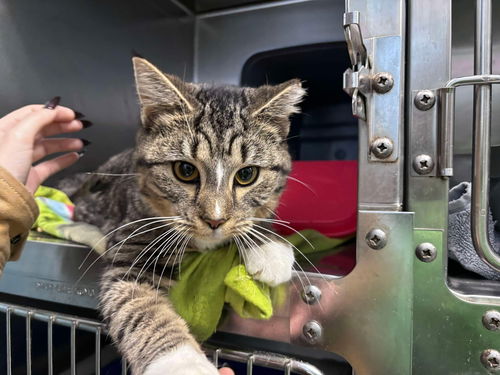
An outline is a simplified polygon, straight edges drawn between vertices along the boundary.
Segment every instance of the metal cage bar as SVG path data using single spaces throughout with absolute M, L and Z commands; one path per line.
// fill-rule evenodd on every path
M 95 334 L 95 374 L 99 375 L 101 371 L 101 335 L 106 333 L 103 323 L 98 321 L 43 310 L 4 303 L 0 303 L 0 312 L 6 313 L 6 334 L 7 374 L 12 374 L 12 349 L 11 340 L 12 334 L 11 319 L 12 315 L 24 317 L 26 326 L 26 354 L 27 374 L 31 373 L 32 354 L 31 349 L 31 321 L 35 320 L 47 323 L 47 336 L 48 374 L 52 375 L 54 371 L 54 339 L 53 335 L 54 325 L 64 326 L 70 329 L 70 374 L 77 374 L 77 366 L 76 355 L 78 338 L 77 331 L 82 330 Z M 254 353 L 243 351 L 211 347 L 205 347 L 207 353 L 212 355 L 214 364 L 218 367 L 220 358 L 246 364 L 246 375 L 252 375 L 256 366 L 279 370 L 282 370 L 285 375 L 295 374 L 300 375 L 324 375 L 321 371 L 311 364 L 275 354 L 258 352 Z M 127 362 L 122 357 L 121 370 L 121 375 L 127 375 Z

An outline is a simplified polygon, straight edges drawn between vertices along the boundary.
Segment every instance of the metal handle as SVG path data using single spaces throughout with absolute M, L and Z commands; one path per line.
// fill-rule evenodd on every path
M 500 75 L 491 75 L 491 53 L 492 49 L 491 38 L 491 0 L 477 0 L 476 5 L 475 63 L 475 76 L 457 78 L 449 81 L 445 88 L 440 89 L 440 97 L 443 108 L 442 113 L 443 119 L 441 132 L 442 160 L 443 164 L 442 171 L 451 172 L 452 159 L 454 96 L 456 86 L 475 85 L 474 96 L 474 119 L 472 185 L 471 231 L 475 252 L 487 265 L 500 272 L 500 256 L 494 252 L 488 236 L 489 201 L 490 151 L 491 103 L 491 84 L 500 83 Z M 451 174 L 442 174 L 446 176 Z
M 471 221 L 473 243 L 478 256 L 490 266 L 500 272 L 500 256 L 493 251 L 488 234 L 489 200 L 490 144 L 491 110 L 491 85 L 481 85 L 474 88 L 474 124 L 473 147 L 473 165 Z M 492 45 L 491 27 L 492 7 L 491 0 L 476 0 L 475 50 L 475 65 L 474 70 L 475 74 L 491 74 L 492 65 L 491 61 Z
M 500 75 L 476 75 L 457 78 L 449 81 L 445 88 L 439 89 L 439 93 L 442 105 L 441 140 L 442 149 L 441 158 L 442 162 L 441 169 L 443 177 L 452 175 L 453 140 L 455 88 L 460 86 L 471 85 L 476 85 L 474 96 L 475 105 L 474 110 L 473 170 L 472 187 L 471 226 L 473 244 L 478 255 L 483 261 L 496 270 L 500 271 L 500 256 L 493 251 L 488 235 L 490 156 L 489 158 L 490 138 L 491 106 L 491 84 L 500 84 Z M 489 88 L 486 94 L 480 91 L 481 88 Z

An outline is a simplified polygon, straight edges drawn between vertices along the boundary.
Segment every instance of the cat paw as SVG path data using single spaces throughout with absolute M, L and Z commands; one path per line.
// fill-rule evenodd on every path
M 143 375 L 166 375 L 170 374 L 181 375 L 219 375 L 219 373 L 215 366 L 201 353 L 192 346 L 190 345 L 183 345 L 152 362 L 146 369 Z
M 292 275 L 292 269 L 294 261 L 294 256 L 293 249 L 287 244 L 272 241 L 263 245 L 258 249 L 253 249 L 247 253 L 245 265 L 249 274 L 255 279 L 271 286 L 276 286 L 290 280 Z

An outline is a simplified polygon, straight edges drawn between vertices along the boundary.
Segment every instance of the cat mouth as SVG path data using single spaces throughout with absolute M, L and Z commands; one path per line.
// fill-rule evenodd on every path
M 230 241 L 230 238 L 223 235 L 221 230 L 218 234 L 214 233 L 209 236 L 197 237 L 193 237 L 193 241 L 195 246 L 198 250 L 211 250 L 224 245 Z

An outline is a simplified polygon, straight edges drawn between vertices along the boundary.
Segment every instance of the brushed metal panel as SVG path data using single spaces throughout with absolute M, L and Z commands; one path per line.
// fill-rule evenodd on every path
M 336 0 L 318 0 L 304 3 L 300 3 L 224 16 L 199 19 L 197 25 L 195 67 L 194 77 L 197 82 L 215 82 L 235 84 L 239 84 L 242 67 L 247 59 L 256 53 L 268 50 L 315 43 L 338 41 L 344 41 L 344 37 L 341 20 L 344 9 L 344 1 Z
M 49 242 L 28 241 L 19 261 L 7 263 L 0 281 L 0 292 L 11 294 L 19 296 L 80 307 L 95 309 L 98 303 L 97 298 L 99 288 L 98 283 L 98 276 L 102 268 L 102 263 L 98 262 L 82 277 L 83 273 L 97 257 L 97 253 L 92 253 L 79 270 L 78 268 L 82 263 L 90 250 L 87 246 Z

